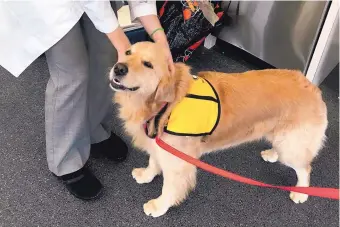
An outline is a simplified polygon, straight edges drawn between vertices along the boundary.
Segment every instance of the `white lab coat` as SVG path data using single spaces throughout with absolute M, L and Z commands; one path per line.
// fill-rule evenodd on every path
M 67 1 L 63 0 L 53 1 L 49 0 L 41 1 L 33 1 L 0 1 L 0 65 L 6 69 L 12 74 L 17 77 L 37 58 L 66 35 L 79 20 L 84 12 L 87 14 L 98 30 L 104 33 L 109 33 L 115 30 L 119 25 L 115 14 L 112 9 L 109 1 Z M 155 1 L 143 0 L 145 1 L 130 1 L 131 16 L 133 21 L 138 17 L 148 15 L 157 15 L 156 6 Z

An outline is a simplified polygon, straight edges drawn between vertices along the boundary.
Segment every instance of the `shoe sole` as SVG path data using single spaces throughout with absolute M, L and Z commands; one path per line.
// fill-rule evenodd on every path
M 91 197 L 82 197 L 76 194 L 72 193 L 72 191 L 68 189 L 67 185 L 64 184 L 68 190 L 70 194 L 77 198 L 78 199 L 80 199 L 84 201 L 87 201 L 99 199 L 102 196 L 103 192 L 103 187 L 95 196 Z

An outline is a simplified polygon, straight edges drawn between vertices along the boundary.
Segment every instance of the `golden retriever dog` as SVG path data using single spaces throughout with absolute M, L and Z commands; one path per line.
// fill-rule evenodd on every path
M 267 162 L 274 162 L 279 161 L 295 170 L 297 177 L 297 186 L 309 186 L 311 167 L 312 162 L 322 147 L 328 122 L 327 117 L 327 110 L 319 89 L 308 81 L 300 71 L 275 69 L 250 71 L 242 73 L 199 72 L 197 76 L 205 79 L 213 86 L 220 99 L 220 117 L 218 125 L 211 135 L 199 136 L 181 136 L 170 134 L 163 130 L 166 125 L 172 110 L 187 94 L 194 79 L 190 72 L 189 67 L 181 63 L 175 63 L 175 72 L 170 72 L 162 47 L 150 42 L 143 42 L 133 45 L 121 62 L 117 63 L 110 72 L 110 86 L 115 92 L 114 101 L 119 104 L 119 116 L 123 120 L 126 132 L 133 138 L 133 145 L 149 154 L 149 162 L 147 168 L 134 168 L 131 174 L 138 184 L 143 184 L 151 182 L 155 176 L 162 174 L 164 178 L 162 192 L 160 196 L 145 203 L 143 208 L 146 215 L 157 217 L 166 213 L 170 207 L 179 205 L 196 185 L 196 167 L 176 157 L 159 147 L 154 140 L 147 135 L 143 127 L 146 121 L 158 114 L 166 102 L 166 109 L 160 118 L 156 134 L 167 143 L 179 150 L 195 158 L 199 158 L 204 154 L 228 148 L 247 142 L 264 138 L 272 144 L 272 148 L 261 152 L 262 159 Z M 292 192 L 289 197 L 296 203 L 302 203 L 307 200 L 308 195 Z

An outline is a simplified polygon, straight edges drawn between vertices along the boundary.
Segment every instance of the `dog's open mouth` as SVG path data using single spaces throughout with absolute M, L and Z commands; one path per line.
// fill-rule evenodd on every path
M 126 87 L 119 82 L 120 81 L 116 79 L 112 79 L 114 80 L 111 80 L 110 85 L 111 88 L 116 91 L 118 90 L 123 91 L 127 90 L 128 91 L 135 91 L 139 89 L 139 87 L 134 87 L 130 88 Z

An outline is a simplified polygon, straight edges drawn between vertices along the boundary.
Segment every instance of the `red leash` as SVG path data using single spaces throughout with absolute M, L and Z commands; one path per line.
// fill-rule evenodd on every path
M 217 168 L 183 153 L 166 143 L 158 137 L 156 137 L 156 143 L 163 149 L 179 158 L 200 168 L 208 172 L 239 182 L 260 187 L 275 188 L 287 191 L 292 191 L 319 197 L 327 198 L 332 199 L 339 200 L 339 189 L 335 188 L 310 187 L 301 187 L 283 186 L 271 185 L 235 174 L 222 169 Z

